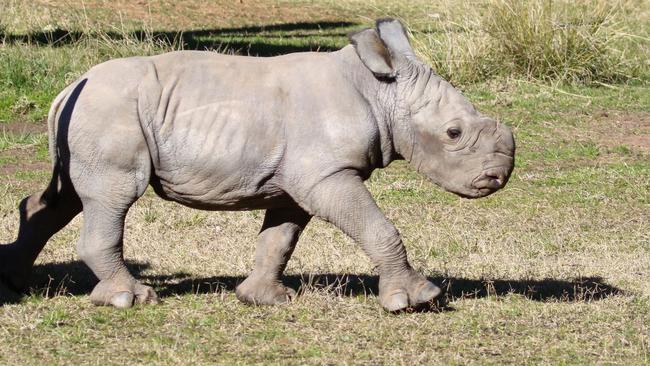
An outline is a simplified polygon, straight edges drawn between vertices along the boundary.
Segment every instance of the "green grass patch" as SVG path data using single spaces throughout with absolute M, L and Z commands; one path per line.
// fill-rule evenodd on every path
M 48 139 L 47 134 L 41 134 L 27 133 L 17 134 L 5 131 L 0 131 L 0 152 L 6 150 L 18 147 L 24 147 L 33 146 L 37 148 L 39 158 L 44 158 L 48 153 Z

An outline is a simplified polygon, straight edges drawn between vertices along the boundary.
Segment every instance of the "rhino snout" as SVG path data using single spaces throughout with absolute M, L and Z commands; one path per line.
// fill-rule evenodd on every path
M 515 145 L 513 136 L 511 130 L 503 124 L 497 123 L 496 135 L 497 135 L 494 153 L 488 155 L 488 159 L 484 163 L 484 168 L 480 175 L 472 181 L 471 186 L 479 192 L 478 197 L 486 196 L 502 188 L 506 185 L 514 166 L 514 159 Z M 491 165 L 491 167 L 485 167 L 485 165 Z
M 479 193 L 478 197 L 486 196 L 504 187 L 508 180 L 510 171 L 509 167 L 504 166 L 504 167 L 491 168 L 484 171 L 471 182 L 472 187 L 478 191 Z
M 491 170 L 484 172 L 473 181 L 472 184 L 474 188 L 481 189 L 487 188 L 492 189 L 498 189 L 503 187 L 507 179 L 507 173 L 505 169 L 499 170 Z

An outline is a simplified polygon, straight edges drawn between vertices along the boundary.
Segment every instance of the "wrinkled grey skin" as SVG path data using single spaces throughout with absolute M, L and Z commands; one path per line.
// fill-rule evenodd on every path
M 17 290 L 25 287 L 35 259 L 49 238 L 84 209 L 84 224 L 77 247 L 79 256 L 100 280 L 89 298 L 95 304 L 125 308 L 137 303 L 157 303 L 155 291 L 134 279 L 125 266 L 122 249 L 124 221 L 128 209 L 151 185 L 159 196 L 192 207 L 209 210 L 267 209 L 258 241 L 253 272 L 235 291 L 239 299 L 248 303 L 271 304 L 286 302 L 296 294 L 281 284 L 281 275 L 302 231 L 314 215 L 334 224 L 361 245 L 380 273 L 379 301 L 386 310 L 395 311 L 427 302 L 438 296 L 441 290 L 411 268 L 399 233 L 377 206 L 363 183 L 375 169 L 385 167 L 393 160 L 404 159 L 444 189 L 468 198 L 487 196 L 505 185 L 514 165 L 514 139 L 508 128 L 478 113 L 465 97 L 415 57 L 403 28 L 395 19 L 378 20 L 377 26 L 351 35 L 352 44 L 334 53 L 300 53 L 270 58 L 237 57 L 205 52 L 175 52 L 157 56 L 117 59 L 95 66 L 56 98 L 49 115 L 50 141 L 55 173 L 48 189 L 24 199 L 20 205 L 21 221 L 17 241 L 0 247 L 0 275 L 5 284 Z

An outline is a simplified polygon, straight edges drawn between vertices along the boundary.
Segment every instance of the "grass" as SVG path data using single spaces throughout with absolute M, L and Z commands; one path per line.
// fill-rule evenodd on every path
M 468 83 L 487 80 L 499 76 L 514 76 L 547 82 L 583 84 L 613 83 L 642 78 L 647 80 L 648 72 L 649 40 L 647 26 L 640 20 L 632 20 L 639 5 L 630 1 L 601 1 L 491 0 L 478 3 L 451 2 L 428 28 L 415 30 L 414 35 L 421 54 L 445 77 L 456 83 Z
M 38 146 L 40 149 L 40 151 L 47 150 L 47 136 L 43 134 L 34 134 L 28 133 L 20 134 L 16 134 L 4 131 L 0 132 L 0 151 L 4 151 L 21 146 L 29 147 L 30 146 Z
M 650 363 L 650 194 L 650 95 L 643 74 L 628 79 L 552 78 L 521 74 L 485 75 L 474 82 L 463 80 L 463 91 L 480 109 L 512 126 L 518 143 L 517 167 L 507 189 L 487 198 L 470 202 L 445 193 L 400 161 L 373 175 L 367 184 L 381 207 L 402 232 L 413 265 L 447 290 L 448 307 L 440 313 L 385 314 L 376 303 L 376 280 L 371 264 L 358 247 L 336 229 L 316 219 L 306 230 L 287 269 L 287 283 L 301 292 L 295 303 L 276 307 L 250 307 L 235 300 L 234 287 L 252 268 L 255 239 L 264 213 L 260 212 L 203 212 L 162 201 L 149 190 L 128 215 L 125 256 L 134 274 L 156 287 L 164 304 L 121 311 L 90 306 L 87 296 L 96 281 L 74 253 L 82 217 L 54 237 L 38 260 L 31 294 L 20 302 L 0 306 L 0 363 L 225 364 L 642 364 Z M 396 13 L 416 28 L 416 36 L 436 37 L 442 46 L 453 34 L 427 31 L 449 20 L 458 3 L 366 1 L 218 1 L 211 7 L 202 2 L 147 1 L 144 6 L 126 1 L 111 5 L 102 1 L 69 2 L 56 0 L 30 5 L 26 2 L 6 2 L 0 5 L 0 20 L 6 41 L 0 48 L 0 186 L 0 244 L 12 241 L 18 228 L 17 205 L 21 198 L 47 185 L 50 172 L 44 118 L 53 96 L 92 64 L 120 55 L 149 54 L 177 48 L 202 48 L 266 55 L 297 50 L 326 50 L 344 45 L 346 32 L 379 16 Z M 616 24 L 647 38 L 650 10 L 643 2 L 633 2 L 635 13 L 617 12 Z M 617 47 L 632 47 L 634 42 L 622 36 Z M 486 0 L 490 7 L 511 2 Z

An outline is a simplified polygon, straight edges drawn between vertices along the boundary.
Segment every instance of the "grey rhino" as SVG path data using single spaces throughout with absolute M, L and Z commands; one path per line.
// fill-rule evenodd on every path
M 20 205 L 20 227 L 16 242 L 0 246 L 0 274 L 5 285 L 14 289 L 24 289 L 35 260 L 49 238 L 83 210 L 83 227 L 77 246 L 78 255 L 100 280 L 90 295 L 91 303 L 126 308 L 138 304 L 159 302 L 153 289 L 138 282 L 129 272 L 122 257 L 124 220 L 130 206 L 151 186 L 160 197 L 203 210 L 267 210 L 257 244 L 253 273 L 235 289 L 237 297 L 246 303 L 273 304 L 289 301 L 296 293 L 282 284 L 281 276 L 301 233 L 313 215 L 330 222 L 360 244 L 379 272 L 379 302 L 387 311 L 397 311 L 431 301 L 442 291 L 410 266 L 399 232 L 380 210 L 363 183 L 375 169 L 387 167 L 393 160 L 406 159 L 415 169 L 445 189 L 463 197 L 476 198 L 488 195 L 505 186 L 513 168 L 515 147 L 510 129 L 477 111 L 463 95 L 416 57 L 401 22 L 393 19 L 379 19 L 374 29 L 365 29 L 350 35 L 351 45 L 330 53 L 298 53 L 269 58 L 243 57 L 196 51 L 173 52 L 155 56 L 115 59 L 93 67 L 55 98 L 48 117 L 50 149 L 54 166 L 52 181 L 44 191 L 25 198 Z

